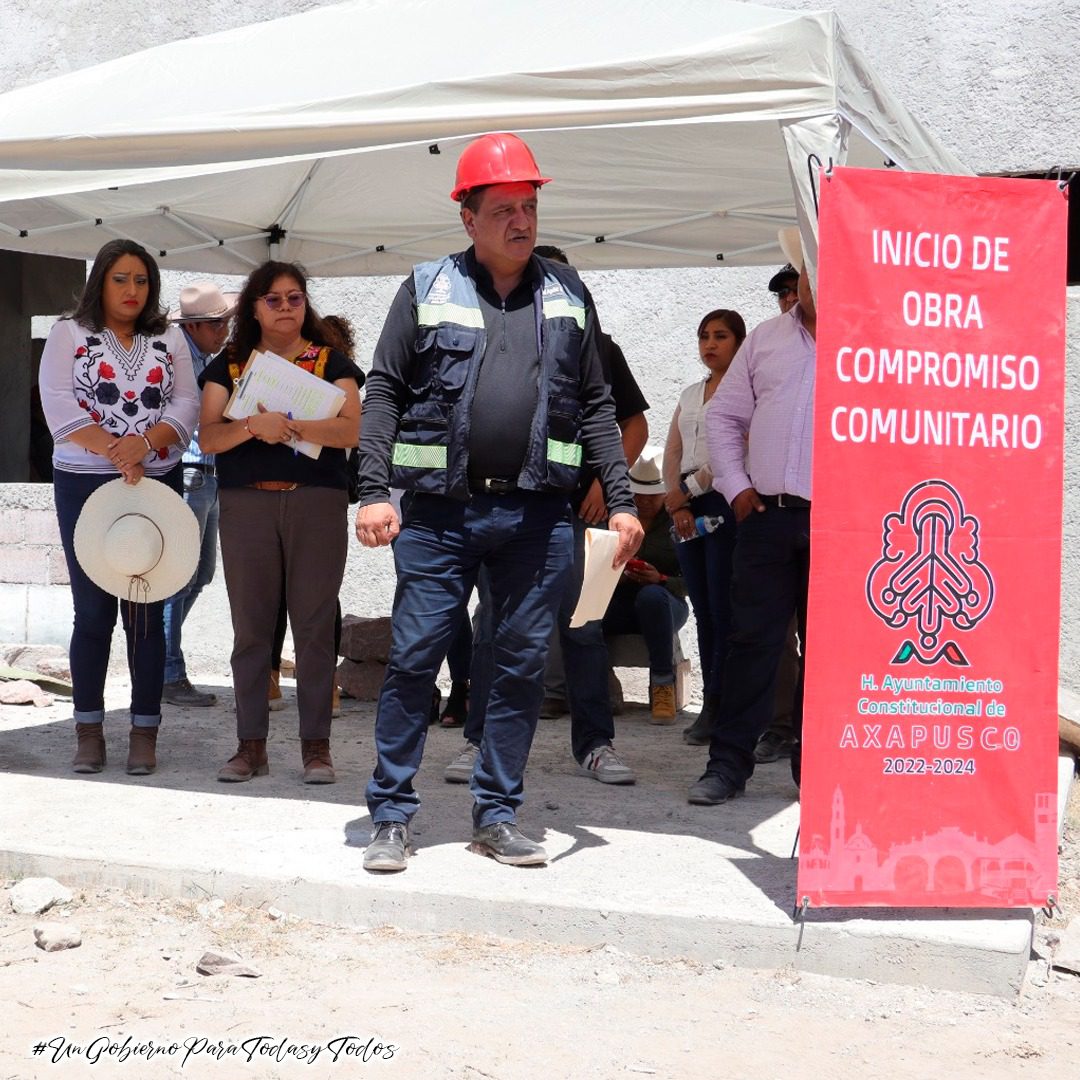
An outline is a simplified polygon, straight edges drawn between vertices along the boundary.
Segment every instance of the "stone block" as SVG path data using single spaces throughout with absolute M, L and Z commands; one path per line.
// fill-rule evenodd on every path
M 344 658 L 337 668 L 337 685 L 349 696 L 358 700 L 372 702 L 377 700 L 385 676 L 386 664 L 378 661 L 359 662 Z
M 17 914 L 40 914 L 58 904 L 70 903 L 72 899 L 71 891 L 54 879 L 45 877 L 36 877 L 22 879 L 9 890 L 9 899 L 11 910 Z
M 25 621 L 24 634 L 15 640 L 62 646 L 66 650 L 70 642 L 73 620 L 73 609 L 70 589 L 62 586 L 44 586 L 33 585 L 25 587 Z
M 342 656 L 354 661 L 376 661 L 384 665 L 388 662 L 391 642 L 391 621 L 389 617 L 361 617 L 347 615 L 343 618 L 340 651 Z
M 0 659 L 6 665 L 40 673 L 49 677 L 71 682 L 70 664 L 67 649 L 60 645 L 54 644 L 39 645 L 31 644 L 15 644 L 0 648 Z
M 26 510 L 22 516 L 25 528 L 25 542 L 29 544 L 40 544 L 53 546 L 59 548 L 61 543 L 57 518 L 55 512 L 48 510 Z
M 71 582 L 65 554 L 62 548 L 56 548 L 48 551 L 48 581 L 50 585 L 57 585 L 66 586 Z
M 26 530 L 23 515 L 9 511 L 0 515 L 0 545 L 18 545 L 23 542 Z
M 47 554 L 42 548 L 12 547 L 0 548 L 0 581 L 22 584 L 46 584 L 48 579 L 48 565 Z
M 1074 754 L 1080 751 L 1080 695 L 1075 694 L 1059 686 L 1058 697 L 1059 731 L 1059 739 L 1073 750 Z
M 8 583 L 0 583 L 0 640 L 7 642 L 25 642 L 27 629 L 27 586 Z

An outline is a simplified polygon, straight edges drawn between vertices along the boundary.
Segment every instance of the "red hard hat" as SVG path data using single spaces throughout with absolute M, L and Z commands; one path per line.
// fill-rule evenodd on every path
M 527 144 L 517 136 L 507 133 L 495 133 L 479 137 L 467 146 L 458 160 L 455 186 L 450 197 L 455 201 L 461 202 L 471 189 L 491 184 L 529 182 L 538 186 L 550 182 L 550 178 L 543 177 Z

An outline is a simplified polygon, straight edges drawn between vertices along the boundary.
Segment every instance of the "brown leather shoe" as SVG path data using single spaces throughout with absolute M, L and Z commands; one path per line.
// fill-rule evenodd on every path
M 129 751 L 126 771 L 130 775 L 148 775 L 154 772 L 156 768 L 156 741 L 159 727 L 140 727 L 132 725 L 129 736 Z
M 253 740 L 240 739 L 236 754 L 219 770 L 217 777 L 220 782 L 245 782 L 256 776 L 268 775 L 269 771 L 265 739 Z
M 336 778 L 330 754 L 329 739 L 322 740 L 301 740 L 302 759 L 304 768 L 303 775 L 303 782 L 307 784 L 328 784 L 336 782 Z
M 77 751 L 72 763 L 72 770 L 77 773 L 100 773 L 106 762 L 106 746 L 103 734 L 103 724 L 99 723 L 76 723 L 77 743 Z

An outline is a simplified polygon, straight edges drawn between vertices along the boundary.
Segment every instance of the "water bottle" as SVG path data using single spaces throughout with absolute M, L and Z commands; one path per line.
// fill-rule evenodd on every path
M 679 535 L 673 524 L 671 528 L 671 535 L 674 542 L 679 543 L 691 541 L 715 531 L 725 521 L 722 515 L 702 515 L 695 518 L 695 533 L 689 537 L 683 537 Z

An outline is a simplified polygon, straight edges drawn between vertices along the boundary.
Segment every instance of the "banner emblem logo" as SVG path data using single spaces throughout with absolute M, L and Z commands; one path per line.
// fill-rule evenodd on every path
M 970 666 L 957 641 L 943 639 L 949 625 L 956 633 L 971 631 L 991 609 L 995 588 L 989 571 L 979 558 L 979 520 L 965 511 L 959 492 L 945 480 L 927 480 L 916 485 L 906 493 L 899 512 L 888 513 L 882 523 L 882 558 L 873 566 L 867 579 L 866 593 L 870 608 L 888 627 L 899 630 L 914 622 L 917 638 L 904 640 L 890 663 L 900 665 L 914 660 L 927 666 L 944 659 L 956 666 Z

